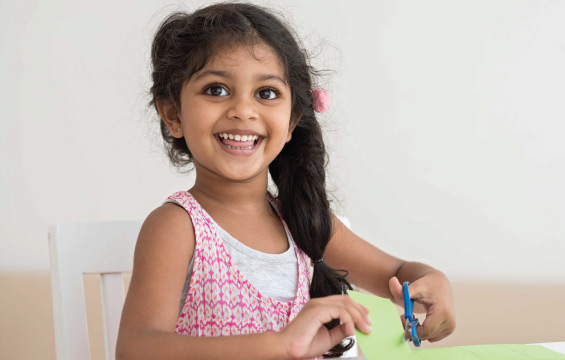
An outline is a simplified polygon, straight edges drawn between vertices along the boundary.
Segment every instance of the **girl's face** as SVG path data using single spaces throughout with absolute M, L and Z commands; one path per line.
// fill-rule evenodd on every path
M 182 89 L 180 97 L 181 107 L 178 115 L 184 137 L 191 152 L 197 173 L 210 172 L 224 178 L 236 181 L 245 181 L 267 173 L 268 166 L 291 138 L 291 94 L 290 87 L 284 79 L 284 71 L 276 54 L 265 44 L 260 43 L 253 46 L 239 46 L 222 50 L 199 71 L 195 73 Z

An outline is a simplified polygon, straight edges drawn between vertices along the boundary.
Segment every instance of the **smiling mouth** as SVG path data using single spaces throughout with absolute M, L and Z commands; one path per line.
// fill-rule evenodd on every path
M 263 137 L 256 135 L 244 135 L 242 136 L 223 133 L 221 134 L 216 134 L 215 136 L 220 143 L 225 147 L 229 149 L 238 150 L 252 150 L 262 142 Z

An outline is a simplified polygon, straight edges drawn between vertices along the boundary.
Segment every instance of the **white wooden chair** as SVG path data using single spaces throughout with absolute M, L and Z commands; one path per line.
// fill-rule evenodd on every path
M 87 325 L 83 274 L 100 274 L 106 360 L 114 360 L 120 319 L 125 297 L 122 272 L 132 272 L 134 248 L 143 221 L 107 221 L 103 222 L 76 222 L 59 224 L 49 228 L 49 243 L 54 322 L 57 360 L 91 359 Z

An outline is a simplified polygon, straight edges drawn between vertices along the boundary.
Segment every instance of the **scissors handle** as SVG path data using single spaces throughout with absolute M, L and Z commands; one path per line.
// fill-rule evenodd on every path
M 405 312 L 404 316 L 406 320 L 406 329 L 410 328 L 411 334 L 411 339 L 416 347 L 420 347 L 421 343 L 417 335 L 416 328 L 418 324 L 418 319 L 414 318 L 413 315 L 414 301 L 410 297 L 408 288 L 409 282 L 403 282 L 403 297 Z
M 405 312 L 405 318 L 408 318 L 408 316 L 412 317 L 413 313 L 413 305 L 414 301 L 410 299 L 409 291 L 408 288 L 409 282 L 404 282 L 403 285 L 403 296 Z

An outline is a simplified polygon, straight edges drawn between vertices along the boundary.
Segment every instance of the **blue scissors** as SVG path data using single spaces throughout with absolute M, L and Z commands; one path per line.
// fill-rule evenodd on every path
M 418 337 L 416 330 L 418 323 L 418 319 L 414 317 L 413 312 L 414 305 L 414 301 L 410 299 L 408 288 L 409 282 L 403 282 L 403 296 L 405 312 L 404 316 L 406 320 L 406 324 L 405 331 L 408 331 L 410 329 L 411 338 L 406 340 L 412 340 L 415 346 L 418 347 L 421 345 L 420 339 Z

